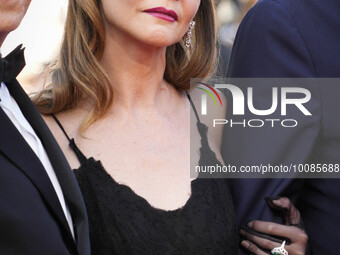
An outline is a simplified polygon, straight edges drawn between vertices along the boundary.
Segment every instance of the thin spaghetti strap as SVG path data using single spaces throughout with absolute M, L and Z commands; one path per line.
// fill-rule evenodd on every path
M 58 119 L 53 113 L 52 115 L 53 119 L 54 119 L 60 128 L 67 138 L 69 142 L 71 141 L 70 137 L 69 137 L 64 128 Z
M 87 158 L 85 156 L 79 149 L 75 143 L 74 139 L 72 138 L 71 140 L 70 138 L 66 132 L 60 121 L 58 119 L 53 113 L 52 115 L 53 119 L 54 119 L 60 128 L 67 138 L 69 142 L 69 145 L 71 148 L 75 153 L 78 159 L 82 166 L 87 160 Z
M 207 133 L 208 127 L 203 123 L 200 120 L 196 109 L 193 103 L 189 94 L 185 91 L 193 109 L 195 113 L 197 120 L 197 127 L 201 137 L 201 142 L 202 148 L 210 147 L 209 146 L 208 142 Z
M 197 122 L 200 123 L 201 123 L 201 122 L 198 115 L 197 111 L 192 101 L 190 96 L 186 90 L 185 92 L 188 98 L 193 109 L 196 116 Z

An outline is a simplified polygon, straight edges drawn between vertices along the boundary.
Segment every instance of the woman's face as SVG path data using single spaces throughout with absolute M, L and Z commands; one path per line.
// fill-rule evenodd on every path
M 184 35 L 188 29 L 190 21 L 193 19 L 200 5 L 200 0 L 101 0 L 102 4 L 105 28 L 108 36 L 112 35 L 113 38 L 121 36 L 132 39 L 148 44 L 161 47 L 165 47 L 173 44 L 179 41 Z

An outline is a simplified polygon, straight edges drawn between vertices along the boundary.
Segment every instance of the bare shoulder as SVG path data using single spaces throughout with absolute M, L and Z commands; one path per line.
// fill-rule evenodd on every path
M 41 114 L 42 117 L 52 133 L 54 134 L 57 130 L 57 126 L 58 127 L 56 122 L 53 118 L 52 115 L 49 115 Z
M 52 116 L 53 115 L 41 115 L 48 127 L 57 141 L 60 146 L 60 147 L 64 147 L 67 142 L 67 139 L 59 126 L 56 121 Z
M 197 111 L 200 121 L 205 124 L 208 128 L 208 135 L 219 148 L 221 147 L 222 136 L 223 132 L 223 125 L 214 125 L 214 120 L 219 119 L 225 119 L 227 111 L 227 100 L 225 95 L 220 91 L 212 87 L 197 86 L 197 87 L 191 89 L 189 93 L 193 103 Z
M 67 137 L 74 138 L 78 135 L 78 129 L 80 120 L 80 116 L 79 111 L 68 111 L 56 114 L 55 113 L 55 118 L 51 115 L 42 115 L 43 118 L 59 145 L 63 150 L 68 150 L 69 148 L 69 141 Z
M 62 128 L 65 130 L 66 134 L 70 137 L 74 137 L 78 135 L 78 129 L 82 120 L 84 117 L 86 113 L 81 109 L 74 109 L 66 111 L 54 115 L 55 117 L 51 115 L 42 115 L 43 118 L 49 128 L 53 134 L 56 138 L 61 138 L 59 137 L 65 138 L 66 136 L 63 131 Z
M 64 129 L 66 133 L 63 132 L 61 128 L 56 121 L 51 115 L 42 115 L 42 117 L 46 123 L 55 139 L 62 150 L 66 158 L 72 169 L 75 169 L 79 167 L 79 162 L 69 144 L 70 143 L 67 137 L 66 134 L 70 137 L 71 138 L 75 137 L 74 136 L 74 132 L 78 126 L 76 125 L 72 125 L 75 123 L 70 122 L 70 118 L 77 119 L 73 114 L 69 114 L 61 113 L 62 114 L 58 114 L 55 116 L 59 119 L 58 120 Z

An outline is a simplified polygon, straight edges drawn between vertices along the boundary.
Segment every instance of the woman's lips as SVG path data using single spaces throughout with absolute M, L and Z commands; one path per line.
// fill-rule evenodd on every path
M 174 22 L 178 20 L 178 17 L 175 11 L 166 9 L 167 8 L 161 7 L 155 7 L 157 8 L 153 8 L 145 10 L 143 11 L 155 17 L 166 20 L 172 22 Z

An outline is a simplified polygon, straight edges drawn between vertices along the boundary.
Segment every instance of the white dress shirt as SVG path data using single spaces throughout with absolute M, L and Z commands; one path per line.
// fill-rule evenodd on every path
M 40 140 L 29 123 L 24 116 L 14 98 L 10 94 L 5 84 L 1 81 L 0 92 L 0 106 L 4 111 L 20 133 L 35 153 L 40 160 L 45 169 L 48 176 L 53 186 L 58 198 L 65 215 L 72 234 L 74 238 L 74 232 L 72 218 L 68 207 L 65 202 L 64 196 L 58 180 L 52 166 L 47 154 Z

